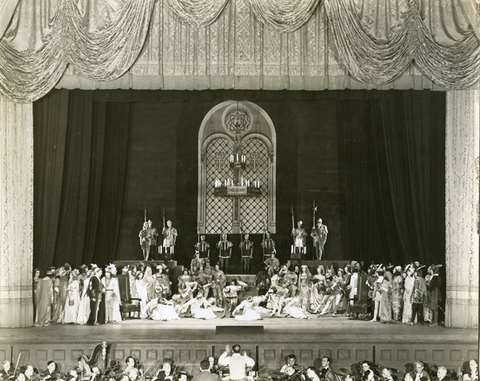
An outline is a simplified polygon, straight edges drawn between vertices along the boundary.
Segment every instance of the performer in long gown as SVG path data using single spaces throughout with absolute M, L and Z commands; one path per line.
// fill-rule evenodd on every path
M 80 279 L 82 279 L 82 290 L 80 300 L 79 308 L 77 318 L 77 324 L 84 325 L 87 323 L 90 313 L 90 307 L 89 286 L 90 278 L 93 270 L 90 270 L 85 273 L 80 275 Z
M 53 272 L 47 270 L 46 276 L 40 280 L 39 280 L 38 284 L 36 306 L 37 306 L 35 326 L 39 327 L 42 326 L 47 326 L 51 324 L 51 307 L 53 300 L 53 281 L 51 277 L 53 276 Z
M 217 317 L 213 311 L 210 304 L 204 296 L 203 291 L 199 290 L 196 296 L 181 307 L 180 311 L 185 311 L 189 307 L 192 314 L 194 318 L 206 320 L 207 319 L 213 319 Z
M 53 299 L 51 317 L 51 321 L 54 322 L 61 322 L 63 315 L 63 311 L 64 305 L 61 300 L 60 293 L 60 276 L 55 276 L 53 279 Z
M 146 266 L 144 272 L 143 278 L 143 282 L 147 291 L 147 300 L 152 300 L 150 299 L 154 298 L 155 292 L 155 279 L 153 275 L 152 269 L 150 266 Z
M 431 278 L 427 286 L 428 294 L 428 307 L 432 312 L 431 326 L 438 325 L 438 311 L 439 305 L 443 300 L 441 290 L 442 280 L 439 274 L 439 268 L 443 265 L 431 265 L 430 267 L 432 274 Z
M 392 295 L 392 303 L 393 321 L 402 321 L 402 312 L 404 289 L 404 280 L 402 276 L 402 270 L 401 266 L 396 266 L 393 272 Z
M 411 322 L 412 314 L 412 307 L 411 298 L 413 291 L 414 283 L 415 279 L 414 277 L 415 269 L 413 265 L 409 263 L 405 269 L 406 276 L 404 280 L 403 308 L 402 323 L 406 324 Z
M 309 308 L 310 302 L 310 286 L 311 274 L 309 269 L 307 265 L 302 265 L 300 275 L 298 279 L 298 296 L 302 304 L 303 311 L 305 311 Z
M 144 281 L 143 278 L 144 274 L 140 271 L 138 273 L 137 271 L 136 281 L 136 285 L 137 295 L 140 300 L 140 318 L 144 319 L 148 317 L 147 310 L 146 305 L 147 307 L 148 297 L 147 285 Z
M 379 315 L 381 323 L 388 323 L 392 321 L 392 310 L 391 297 L 392 287 L 390 282 L 386 276 L 384 276 L 379 288 L 380 295 L 379 306 Z M 384 271 L 378 271 L 379 276 L 384 275 Z
M 67 287 L 67 292 L 65 305 L 64 309 L 63 324 L 69 324 L 76 323 L 78 315 L 80 304 L 80 286 L 77 274 L 75 270 L 70 272 L 69 277 L 69 281 Z
M 120 305 L 121 299 L 120 291 L 118 281 L 118 279 L 112 275 L 116 275 L 116 269 L 114 265 L 109 265 L 105 271 L 105 277 L 102 278 L 102 284 L 105 291 L 104 297 L 105 299 L 105 317 L 106 323 L 117 322 L 121 321 Z
M 313 275 L 311 280 L 312 284 L 311 289 L 310 305 L 310 309 L 317 312 L 321 310 L 322 306 L 322 301 L 324 296 L 325 286 L 325 270 L 323 265 L 319 265 L 317 268 L 317 274 Z
M 153 299 L 148 303 L 147 308 L 148 314 L 152 320 L 161 321 L 166 321 L 179 320 L 180 318 L 174 308 L 173 301 L 169 301 L 164 298 L 159 298 L 157 299 Z
M 40 281 L 40 277 L 41 273 L 39 269 L 35 269 L 34 271 L 33 284 L 33 296 L 34 310 L 34 314 L 36 314 L 36 308 L 37 310 L 36 302 L 37 298 L 38 282 Z M 35 315 L 34 318 L 35 320 Z

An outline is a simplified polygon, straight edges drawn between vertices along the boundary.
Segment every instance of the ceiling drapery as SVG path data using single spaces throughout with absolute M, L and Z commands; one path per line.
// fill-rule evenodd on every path
M 480 73 L 479 11 L 475 0 L 288 0 L 106 0 L 98 2 L 87 0 L 36 0 L 21 2 L 17 0 L 0 0 L 0 37 L 0 76 L 0 92 L 12 100 L 27 102 L 40 98 L 54 86 L 70 88 L 199 89 L 233 88 L 238 89 L 298 89 L 313 90 L 351 88 L 428 88 L 461 89 L 470 87 L 477 83 Z

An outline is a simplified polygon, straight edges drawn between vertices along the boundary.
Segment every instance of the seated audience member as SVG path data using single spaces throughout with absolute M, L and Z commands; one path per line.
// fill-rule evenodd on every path
M 128 368 L 128 370 L 125 370 L 124 374 L 121 379 L 121 381 L 136 381 L 139 377 L 139 372 L 137 368 L 131 367 L 132 368 Z
M 189 381 L 191 379 L 190 375 L 186 372 L 184 371 L 182 371 L 178 373 L 175 381 Z
M 473 359 L 468 362 L 468 370 L 464 371 L 462 377 L 463 380 L 478 380 L 478 361 L 474 359 Z
M 282 366 L 281 370 L 280 368 L 280 373 L 286 373 L 287 369 L 288 368 L 290 367 L 296 369 L 294 370 L 298 370 L 300 368 L 296 361 L 297 360 L 295 355 L 293 354 L 289 354 L 291 355 L 288 355 L 286 360 L 286 364 Z
M 2 364 L 2 370 L 0 370 L 0 378 L 4 379 L 2 380 L 13 379 L 14 377 L 14 370 L 12 369 L 11 362 L 7 360 L 4 360 Z
M 133 368 L 137 368 L 138 370 L 138 364 L 136 360 L 131 356 L 127 356 L 125 360 L 126 366 L 124 372 L 126 375 L 128 371 Z
M 43 379 L 46 380 L 56 380 L 59 373 L 57 369 L 57 367 L 56 363 L 52 360 L 51 360 L 47 362 L 47 368 L 45 372 L 44 371 Z
M 370 362 L 365 360 L 361 364 L 361 380 L 365 381 L 370 380 L 374 380 L 378 379 L 378 376 L 373 368 L 371 363 Z
M 284 374 L 284 380 L 287 381 L 302 381 L 300 374 L 300 371 L 295 370 L 292 366 L 287 366 L 287 367 Z
M 211 372 L 210 368 L 210 364 L 209 360 L 205 359 L 200 362 L 200 374 L 199 374 L 194 377 L 196 381 L 214 381 L 218 380 L 218 375 L 215 374 Z
M 208 356 L 207 360 L 209 363 L 209 370 L 211 373 L 218 374 L 219 371 L 218 360 L 215 356 Z
M 421 361 L 415 361 L 414 364 L 414 381 L 430 381 L 430 377 L 429 373 L 425 370 L 425 364 Z
M 25 368 L 25 370 L 23 372 L 25 376 L 26 381 L 33 381 L 35 377 L 35 373 L 34 369 L 32 365 L 27 365 Z
M 439 366 L 437 370 L 437 376 L 436 380 L 439 381 L 449 381 L 450 379 L 449 375 L 448 377 L 448 372 L 446 367 L 444 366 Z
M 382 367 L 381 370 L 381 377 L 383 381 L 398 381 L 398 377 L 394 374 L 392 368 L 386 367 Z
M 168 380 L 169 381 L 174 381 L 174 378 L 175 368 L 173 360 L 170 358 L 164 358 L 163 361 L 161 368 L 159 370 L 156 375 L 152 380 L 164 381 Z
M 307 381 L 320 381 L 320 378 L 316 367 L 312 366 L 310 366 L 306 369 L 305 374 L 304 376 L 303 374 L 303 379 Z
M 331 358 L 327 356 L 323 356 L 321 360 L 321 367 L 319 371 L 321 380 L 332 381 L 336 381 L 336 375 L 332 367 L 331 366 Z

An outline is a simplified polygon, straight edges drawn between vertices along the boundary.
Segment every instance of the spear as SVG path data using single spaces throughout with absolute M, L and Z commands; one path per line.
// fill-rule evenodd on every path
M 262 254 L 265 255 L 265 245 L 266 233 L 268 224 L 267 221 L 265 221 L 263 229 L 263 238 L 262 243 L 263 241 L 262 248 Z
M 315 228 L 316 223 L 315 225 L 316 216 L 317 206 L 315 205 L 315 201 L 313 201 L 313 205 L 312 209 L 313 213 L 313 217 L 312 228 Z
M 291 209 L 292 221 L 292 231 L 296 230 L 295 229 L 294 215 L 294 211 L 293 207 L 289 208 Z M 295 237 L 293 237 L 293 242 L 295 245 Z

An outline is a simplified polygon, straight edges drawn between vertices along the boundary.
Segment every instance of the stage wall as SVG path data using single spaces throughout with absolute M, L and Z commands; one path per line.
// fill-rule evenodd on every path
M 177 255 L 180 263 L 189 263 L 196 238 L 197 172 L 197 136 L 201 121 L 212 107 L 226 100 L 246 100 L 256 103 L 267 112 L 275 125 L 277 137 L 277 242 L 281 259 L 288 257 L 291 225 L 290 206 L 294 207 L 297 219 L 301 218 L 310 230 L 312 223 L 312 201 L 318 205 L 317 217 L 322 217 L 330 231 L 325 252 L 328 259 L 359 259 L 403 263 L 416 258 L 426 262 L 444 262 L 444 156 L 445 94 L 440 92 L 387 91 L 382 93 L 375 91 L 326 91 L 322 92 L 284 91 L 77 91 L 55 90 L 34 104 L 35 148 L 35 266 L 59 265 L 67 261 L 76 266 L 93 261 L 103 264 L 118 259 L 141 259 L 138 235 L 147 208 L 147 216 L 161 230 L 163 207 L 167 219 L 172 219 L 179 232 Z M 56 149 L 49 138 L 39 139 L 51 126 L 52 113 L 57 121 L 56 138 L 64 139 L 67 153 L 78 144 L 78 132 L 72 133 L 72 120 L 81 120 L 91 132 L 90 143 L 98 145 L 87 154 L 104 155 L 101 166 L 93 160 L 86 164 L 103 170 L 104 177 L 92 170 L 87 185 L 82 188 L 68 163 L 74 162 L 74 157 L 59 166 L 57 157 L 48 156 L 43 151 Z M 421 181 L 411 177 L 408 184 L 396 184 L 382 175 L 392 168 L 382 168 L 383 158 L 375 154 L 388 146 L 389 132 L 377 134 L 378 126 L 389 125 L 391 131 L 402 133 L 409 122 L 414 134 L 403 139 L 417 142 L 420 160 L 413 160 L 401 145 L 387 157 L 400 166 L 418 162 L 426 167 L 419 169 Z M 86 215 L 52 225 L 46 223 L 72 214 L 70 196 L 77 193 L 90 195 L 84 201 Z M 392 198 L 384 200 L 390 189 L 402 189 L 402 202 L 413 200 L 409 193 L 418 192 L 418 183 L 424 197 L 404 207 Z M 402 109 L 406 104 L 414 105 L 412 113 L 387 120 L 385 106 Z M 47 173 L 55 164 L 65 179 L 71 178 L 69 188 L 55 177 L 56 187 L 48 186 L 55 175 Z M 81 237 L 77 233 L 85 224 L 89 243 L 80 245 Z M 51 205 L 44 202 L 47 198 L 58 205 L 59 213 L 51 215 Z M 100 147 L 95 137 L 102 127 L 105 131 Z M 252 236 L 258 248 L 261 236 Z M 232 241 L 236 247 L 240 238 L 232 236 Z M 406 210 L 400 214 L 391 212 L 396 208 Z M 115 149 L 108 145 L 111 140 L 117 141 Z M 207 239 L 213 244 L 219 239 L 214 236 Z M 421 239 L 412 238 L 416 230 Z M 92 188 L 99 189 L 94 198 Z M 93 203 L 97 212 L 91 213 Z M 403 229 L 407 236 L 397 233 Z M 42 154 L 46 159 L 36 160 Z M 56 151 L 57 156 L 67 155 Z

